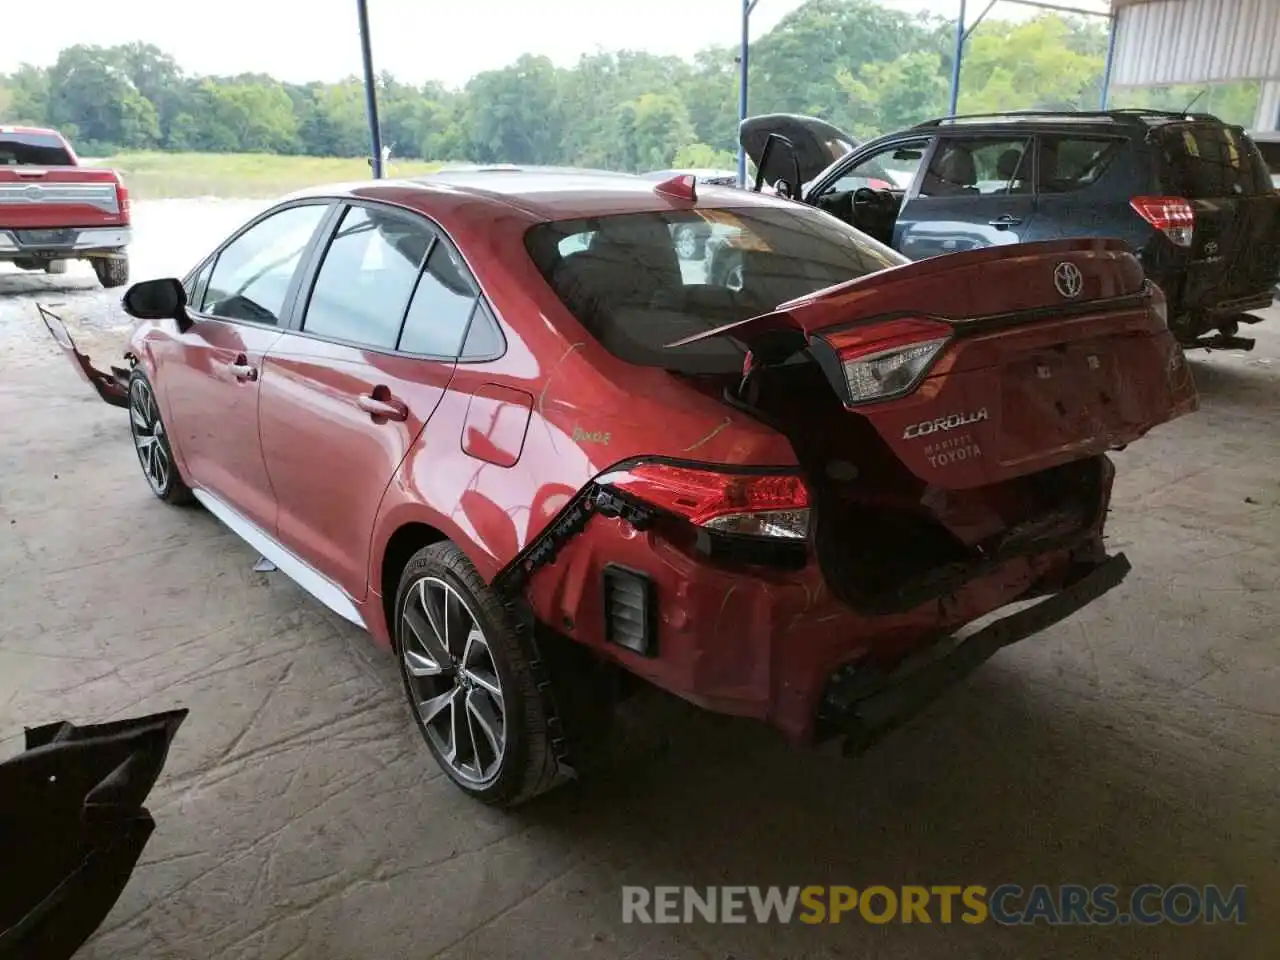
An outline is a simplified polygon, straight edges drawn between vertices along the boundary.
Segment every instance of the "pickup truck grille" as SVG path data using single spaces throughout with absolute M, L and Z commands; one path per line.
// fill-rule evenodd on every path
M 49 204 L 80 205 L 92 206 L 112 215 L 120 213 L 115 185 L 110 183 L 61 183 L 45 184 L 19 183 L 0 184 L 0 208 L 11 205 Z

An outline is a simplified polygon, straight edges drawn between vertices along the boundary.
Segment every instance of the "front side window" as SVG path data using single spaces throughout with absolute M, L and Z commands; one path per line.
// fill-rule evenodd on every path
M 948 138 L 939 143 L 921 184 L 920 197 L 952 197 L 1031 193 L 1032 162 L 1029 137 L 990 137 L 986 138 Z
M 847 225 L 812 208 L 799 206 L 723 208 L 616 215 L 535 225 L 525 234 L 526 249 L 563 304 L 606 349 L 628 362 L 692 373 L 730 373 L 741 370 L 743 352 L 734 342 L 722 338 L 671 350 L 669 344 L 714 328 L 770 312 L 785 301 L 907 262 L 904 257 Z M 708 228 L 707 253 L 704 261 L 681 261 L 674 244 L 673 227 L 690 221 Z
M 885 149 L 859 162 L 843 174 L 825 193 L 841 193 L 863 188 L 883 190 L 906 191 L 913 182 L 928 147 L 928 139 L 898 144 Z
M 224 247 L 216 259 L 202 303 L 197 307 L 201 312 L 220 318 L 279 326 L 284 312 L 288 291 L 304 252 L 328 210 L 326 204 L 308 204 L 287 208 L 267 216 Z
M 427 225 L 401 215 L 373 208 L 354 206 L 347 210 L 323 258 L 308 303 L 302 326 L 304 332 L 379 349 L 394 350 L 409 300 L 434 234 Z

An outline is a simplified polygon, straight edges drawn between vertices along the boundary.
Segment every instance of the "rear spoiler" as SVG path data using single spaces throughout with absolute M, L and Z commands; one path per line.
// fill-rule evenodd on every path
M 95 368 L 87 356 L 78 350 L 68 332 L 64 321 L 44 305 L 37 303 L 36 307 L 46 327 L 59 346 L 72 362 L 81 378 L 92 386 L 104 402 L 119 407 L 128 407 L 128 382 L 131 370 L 113 366 L 107 374 Z

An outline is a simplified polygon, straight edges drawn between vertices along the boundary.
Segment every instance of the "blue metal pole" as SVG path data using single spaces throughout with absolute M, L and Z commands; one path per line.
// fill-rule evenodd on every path
M 965 32 L 966 0 L 960 0 L 960 6 L 956 29 L 949 103 L 949 116 L 955 116 L 957 112 L 959 88 L 961 73 L 961 64 L 966 34 Z
M 1111 81 L 1117 32 L 1116 28 L 1117 23 L 1115 14 L 1111 14 L 1109 21 L 1108 44 L 1101 87 L 1100 104 L 1100 109 L 1106 110 L 1109 94 L 1109 89 Z
M 374 179 L 380 179 L 384 176 L 381 135 L 378 116 L 376 78 L 374 74 L 367 6 L 367 0 L 356 0 L 357 6 L 362 53 L 367 112 L 372 152 L 371 165 Z
M 748 106 L 750 15 L 754 5 L 753 0 L 742 0 L 740 48 L 739 59 L 740 68 L 739 87 L 739 132 L 747 116 Z M 737 163 L 737 174 L 739 187 L 746 187 L 746 153 L 739 141 Z

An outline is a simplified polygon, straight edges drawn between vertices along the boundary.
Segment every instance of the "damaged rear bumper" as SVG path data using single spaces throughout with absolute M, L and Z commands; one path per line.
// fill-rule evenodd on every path
M 88 357 L 78 350 L 60 317 L 38 303 L 37 309 L 48 330 L 83 379 L 93 387 L 103 401 L 114 406 L 128 407 L 128 382 L 131 370 L 113 366 L 108 374 L 94 367 Z
M 843 735 L 846 755 L 860 753 L 917 714 L 1007 646 L 1035 634 L 1068 617 L 1120 584 L 1132 568 L 1125 554 L 1116 554 L 1097 563 L 1053 595 L 993 622 L 968 637 L 939 643 L 902 663 L 888 675 L 869 675 L 851 665 L 830 680 L 820 713 L 819 726 L 829 734 Z

